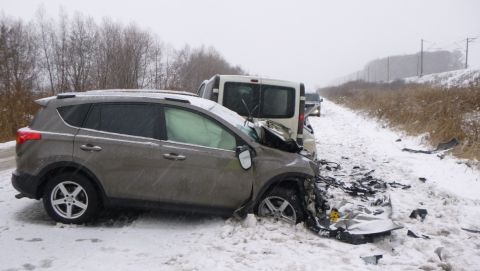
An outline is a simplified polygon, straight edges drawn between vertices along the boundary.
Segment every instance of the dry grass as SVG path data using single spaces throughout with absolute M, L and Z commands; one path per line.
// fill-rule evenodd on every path
M 16 130 L 29 124 L 33 116 L 40 107 L 33 101 L 47 95 L 41 94 L 20 93 L 15 95 L 13 94 L 9 95 L 4 93 L 5 94 L 0 95 L 0 142 L 10 141 L 15 139 Z
M 320 90 L 321 94 L 329 99 L 353 109 L 366 112 L 372 116 L 388 122 L 391 126 L 405 130 L 409 135 L 416 135 L 428 133 L 428 138 L 433 145 L 455 138 L 462 143 L 452 151 L 457 157 L 480 160 L 480 87 L 441 89 L 415 84 L 405 84 L 398 82 L 387 84 L 377 84 L 361 82 L 353 82 L 337 87 L 325 88 Z

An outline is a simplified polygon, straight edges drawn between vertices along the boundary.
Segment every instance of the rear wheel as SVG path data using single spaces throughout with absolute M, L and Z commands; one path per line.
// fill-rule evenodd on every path
M 264 197 L 258 205 L 257 212 L 259 216 L 267 217 L 271 217 L 277 220 L 281 220 L 287 223 L 291 224 L 295 224 L 300 223 L 303 219 L 303 213 L 299 199 L 299 198 L 295 190 L 283 188 L 284 187 L 275 187 Z
M 64 173 L 56 176 L 49 180 L 44 190 L 43 201 L 44 207 L 49 216 L 55 221 L 68 224 L 79 224 L 91 220 L 98 210 L 98 197 L 97 192 L 92 184 L 88 179 L 81 175 L 74 175 L 70 173 Z

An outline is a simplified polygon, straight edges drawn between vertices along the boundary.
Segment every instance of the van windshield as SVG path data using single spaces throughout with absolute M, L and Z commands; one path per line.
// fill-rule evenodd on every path
M 288 118 L 293 117 L 295 106 L 295 89 L 281 86 L 255 84 L 234 82 L 226 82 L 224 86 L 223 97 L 223 105 L 228 108 L 236 112 L 242 116 L 247 117 L 251 113 L 253 117 L 260 118 Z

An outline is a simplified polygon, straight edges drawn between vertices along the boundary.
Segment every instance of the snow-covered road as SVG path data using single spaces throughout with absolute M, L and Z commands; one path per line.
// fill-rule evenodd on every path
M 18 200 L 14 198 L 15 192 L 10 183 L 10 175 L 13 168 L 11 157 L 4 154 L 12 151 L 12 147 L 0 146 L 0 270 L 66 269 L 77 270 L 297 270 L 439 270 L 480 270 L 480 234 L 467 232 L 460 228 L 480 230 L 480 172 L 470 168 L 449 157 L 441 160 L 434 155 L 416 154 L 402 152 L 401 147 L 422 148 L 416 138 L 407 138 L 382 127 L 374 121 L 368 120 L 329 102 L 324 103 L 322 117 L 310 119 L 318 140 L 318 151 L 320 158 L 339 162 L 345 170 L 358 165 L 375 170 L 374 177 L 411 185 L 410 190 L 394 189 L 390 192 L 393 208 L 393 219 L 406 227 L 375 243 L 355 246 L 319 237 L 308 231 L 301 225 L 293 226 L 257 219 L 251 216 L 241 223 L 216 217 L 175 215 L 158 212 L 148 212 L 137 215 L 130 212 L 107 214 L 95 225 L 79 226 L 56 225 L 44 213 L 41 202 L 26 199 Z M 409 218 L 410 212 L 418 207 L 428 209 L 428 215 L 424 221 Z M 378 265 L 366 265 L 360 257 L 375 254 L 384 255 Z M 418 234 L 428 235 L 431 239 L 417 239 L 407 236 L 407 228 Z M 418 181 L 419 176 L 427 178 L 425 183 Z

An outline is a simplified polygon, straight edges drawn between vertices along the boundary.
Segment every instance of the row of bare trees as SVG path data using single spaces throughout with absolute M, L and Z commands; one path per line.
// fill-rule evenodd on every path
M 242 74 L 245 72 L 238 66 L 232 66 L 213 48 L 200 47 L 192 48 L 187 45 L 181 49 L 176 49 L 160 40 L 158 36 L 133 24 L 124 25 L 107 18 L 98 23 L 90 17 L 78 14 L 71 17 L 62 11 L 58 19 L 49 18 L 40 8 L 35 19 L 29 22 L 0 15 L 0 140 L 12 135 L 17 128 L 26 123 L 35 109 L 31 104 L 32 100 L 40 95 L 54 95 L 61 92 L 82 91 L 93 89 L 132 88 L 169 89 L 176 90 L 195 91 L 201 82 L 217 73 L 230 74 Z

